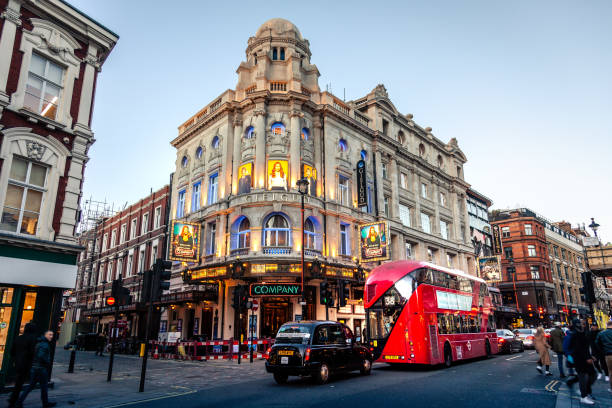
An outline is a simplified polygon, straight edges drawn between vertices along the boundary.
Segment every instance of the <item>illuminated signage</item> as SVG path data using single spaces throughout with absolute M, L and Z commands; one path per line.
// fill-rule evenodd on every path
M 482 257 L 477 259 L 479 269 L 480 277 L 484 279 L 487 283 L 489 285 L 496 283 L 501 282 L 502 278 L 501 273 L 501 266 L 500 255 L 488 257 Z
M 362 207 L 367 206 L 367 192 L 366 169 L 366 165 L 364 160 L 357 161 L 357 166 L 356 170 L 357 174 L 357 189 L 358 203 L 358 207 Z
M 172 221 L 171 235 L 170 254 L 169 258 L 174 261 L 195 262 L 199 262 L 200 230 L 200 226 L 199 224 L 176 221 Z
M 493 239 L 493 252 L 496 256 L 502 253 L 502 242 L 501 238 L 500 227 L 497 225 L 492 225 Z
M 268 190 L 287 190 L 288 170 L 288 160 L 268 160 Z
M 388 234 L 388 226 L 386 222 L 377 222 L 360 225 L 360 259 L 365 262 L 385 260 L 389 259 Z
M 301 293 L 301 288 L 300 284 L 290 283 L 258 283 L 250 285 L 250 296 L 299 296 Z

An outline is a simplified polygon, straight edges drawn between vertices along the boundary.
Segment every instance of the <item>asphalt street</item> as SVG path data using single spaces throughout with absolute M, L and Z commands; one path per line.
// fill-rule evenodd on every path
M 308 379 L 295 378 L 282 387 L 275 383 L 271 375 L 261 372 L 251 380 L 229 386 L 224 384 L 201 391 L 197 390 L 177 396 L 155 398 L 141 403 L 131 403 L 122 405 L 136 408 L 177 406 L 183 408 L 202 407 L 295 407 L 348 406 L 352 408 L 361 407 L 407 406 L 414 407 L 533 407 L 555 407 L 557 389 L 562 385 L 557 380 L 556 366 L 553 369 L 554 377 L 540 376 L 534 367 L 537 357 L 532 350 L 521 354 L 496 356 L 489 359 L 473 361 L 457 364 L 449 369 L 422 367 L 397 367 L 378 363 L 370 376 L 361 376 L 357 373 L 334 378 L 329 384 L 322 386 L 315 385 Z

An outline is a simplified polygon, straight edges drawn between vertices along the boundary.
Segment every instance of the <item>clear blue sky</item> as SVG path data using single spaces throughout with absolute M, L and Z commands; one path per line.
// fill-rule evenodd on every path
M 248 39 L 264 21 L 277 16 L 293 21 L 310 42 L 313 61 L 319 68 L 321 89 L 330 83 L 335 94 L 353 99 L 364 95 L 379 83 L 384 83 L 396 107 L 403 113 L 412 113 L 419 125 L 432 127 L 434 135 L 445 141 L 455 136 L 468 159 L 464 175 L 474 188 L 493 199 L 495 208 L 526 206 L 554 221 L 588 222 L 592 216 L 602 225 L 602 236 L 612 241 L 612 142 L 612 1 L 400 1 L 396 2 L 320 1 L 299 2 L 277 1 L 254 2 L 71 0 L 72 4 L 119 34 L 121 38 L 99 76 L 93 126 L 97 138 L 85 176 L 85 198 L 129 204 L 166 183 L 174 168 L 175 152 L 169 143 L 177 134 L 177 126 L 225 90 L 236 86 L 236 69 L 243 58 Z

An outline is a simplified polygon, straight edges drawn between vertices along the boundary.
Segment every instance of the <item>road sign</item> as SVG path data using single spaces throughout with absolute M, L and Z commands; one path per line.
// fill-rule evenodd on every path
M 253 312 L 257 311 L 259 306 L 258 301 L 257 299 L 253 299 L 252 304 L 252 310 Z
M 115 303 L 115 298 L 111 296 L 110 296 L 106 298 L 106 302 L 108 306 L 113 306 Z

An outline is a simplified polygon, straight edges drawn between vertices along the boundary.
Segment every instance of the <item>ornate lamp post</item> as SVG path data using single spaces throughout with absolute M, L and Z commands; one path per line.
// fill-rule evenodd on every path
M 600 225 L 594 221 L 594 218 L 591 218 L 592 221 L 588 228 L 591 228 L 593 230 L 595 237 L 598 237 L 597 232 L 598 229 Z
M 301 251 L 301 290 L 302 317 L 305 318 L 305 307 L 306 301 L 304 289 L 304 280 L 305 282 L 304 274 L 304 260 L 305 242 L 304 215 L 305 217 L 304 198 L 308 191 L 309 181 L 304 178 L 297 181 L 298 190 L 301 196 L 301 230 L 302 234 Z

